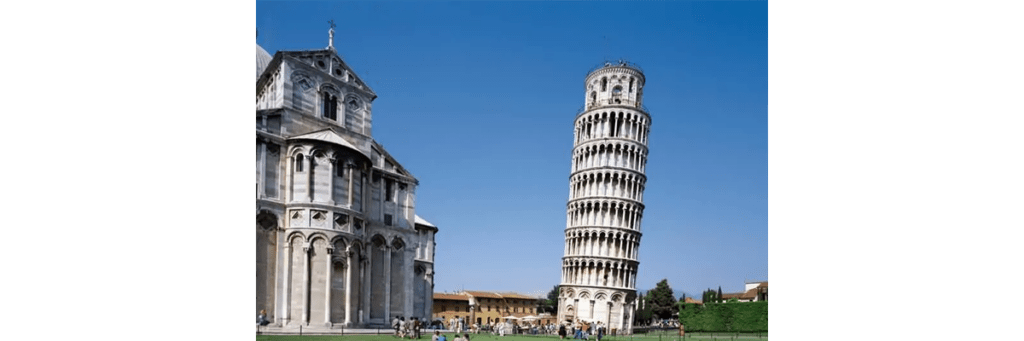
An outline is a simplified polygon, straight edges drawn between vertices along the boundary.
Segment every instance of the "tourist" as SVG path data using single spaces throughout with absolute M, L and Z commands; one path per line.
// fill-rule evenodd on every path
M 456 333 L 452 341 L 465 341 L 462 337 L 462 336 L 457 333 Z
M 404 338 L 406 334 L 407 327 L 408 327 L 404 317 L 399 317 L 398 337 L 400 338 Z
M 266 312 L 265 310 L 261 310 L 258 316 L 257 320 L 259 325 L 261 326 L 265 326 L 269 324 L 269 322 L 266 317 Z
M 435 332 L 433 336 L 431 341 L 439 341 L 440 335 L 440 331 L 435 330 Z
M 420 321 L 417 317 L 413 317 L 414 324 L 413 325 L 415 338 L 418 339 L 421 337 L 420 330 L 422 326 Z
M 566 329 L 564 323 L 559 325 L 558 334 L 560 338 L 560 339 L 564 339 L 566 335 Z
M 604 327 L 602 323 L 600 322 L 598 322 L 597 330 L 596 333 L 597 341 L 601 341 L 602 338 L 604 333 Z
M 470 341 L 469 334 L 467 333 L 465 334 L 464 335 L 464 341 Z
M 444 336 L 446 335 L 440 334 L 438 340 L 436 341 L 447 341 L 447 338 Z
M 399 317 L 397 316 L 396 315 L 392 322 L 392 327 L 394 330 L 394 336 L 396 337 L 399 335 L 400 321 Z

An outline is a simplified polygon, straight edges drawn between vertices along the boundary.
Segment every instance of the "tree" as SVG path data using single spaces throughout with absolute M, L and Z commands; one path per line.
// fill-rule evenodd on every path
M 551 291 L 547 294 L 547 298 L 544 300 L 542 300 L 542 310 L 551 314 L 557 316 L 558 312 L 558 300 L 560 292 L 560 285 L 555 285 Z M 540 310 L 537 311 L 540 312 Z
M 641 292 L 637 299 L 638 304 L 637 304 L 634 316 L 634 325 L 649 325 L 651 320 L 653 316 L 652 311 L 652 306 L 650 302 L 650 295 L 644 296 Z
M 714 303 L 717 299 L 718 293 L 713 290 L 709 288 L 703 292 L 702 297 L 702 302 L 705 304 Z
M 653 316 L 662 319 L 667 319 L 672 317 L 673 313 L 677 313 L 678 309 L 673 292 L 666 279 L 664 279 L 657 283 L 655 288 L 649 291 L 647 295 L 649 304 Z
M 717 302 L 720 303 L 722 302 L 722 295 L 723 297 L 722 291 L 720 286 L 719 285 L 717 296 Z

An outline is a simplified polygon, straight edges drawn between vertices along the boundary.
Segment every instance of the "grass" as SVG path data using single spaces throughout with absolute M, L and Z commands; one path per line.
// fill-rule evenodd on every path
M 256 341 L 401 341 L 390 335 L 280 335 L 256 335 Z M 504 337 L 482 333 L 480 334 L 470 334 L 470 341 L 559 341 L 558 336 L 544 335 L 508 335 Z M 602 341 L 681 341 L 678 335 L 663 334 L 656 334 L 625 336 L 610 336 L 602 338 Z M 722 333 L 688 333 L 685 340 L 704 341 L 717 341 L 732 340 L 734 336 Z M 759 338 L 757 334 L 741 334 L 737 340 L 768 341 L 767 335 Z M 424 334 L 418 341 L 431 341 L 430 335 Z M 444 333 L 448 341 L 454 340 L 454 333 Z M 568 337 L 564 341 L 576 341 Z M 596 341 L 596 338 L 591 337 L 590 341 Z

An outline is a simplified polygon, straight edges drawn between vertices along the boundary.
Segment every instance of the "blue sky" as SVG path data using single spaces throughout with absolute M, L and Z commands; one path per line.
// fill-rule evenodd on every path
M 607 60 L 625 59 L 641 66 L 647 78 L 644 103 L 653 115 L 637 289 L 649 289 L 666 277 L 677 294 L 697 295 L 708 286 L 728 292 L 742 291 L 744 280 L 768 280 L 768 16 L 765 2 L 256 2 L 257 42 L 269 52 L 326 48 L 329 19 L 337 24 L 334 44 L 339 54 L 379 96 L 373 103 L 373 137 L 421 181 L 417 191 L 416 213 L 438 226 L 435 291 L 482 290 L 545 293 L 560 280 L 574 115 L 584 102 L 583 79 L 589 70 Z

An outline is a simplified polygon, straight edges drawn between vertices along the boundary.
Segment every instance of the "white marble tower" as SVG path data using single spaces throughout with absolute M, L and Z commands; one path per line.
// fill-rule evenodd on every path
M 645 77 L 640 67 L 621 61 L 617 63 L 607 63 L 587 74 L 585 82 L 585 105 L 575 118 L 574 144 L 569 199 L 567 205 L 567 221 L 558 314 L 561 321 L 599 322 L 611 332 L 613 328 L 619 334 L 630 334 L 636 298 L 635 280 L 639 263 L 637 259 L 643 210 L 643 194 L 646 182 L 645 169 L 648 152 L 648 136 L 651 120 L 649 112 L 642 104 Z

